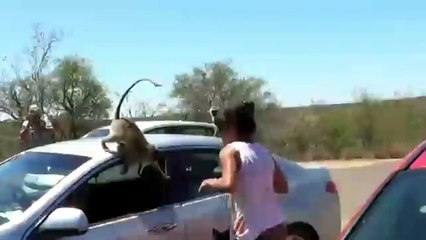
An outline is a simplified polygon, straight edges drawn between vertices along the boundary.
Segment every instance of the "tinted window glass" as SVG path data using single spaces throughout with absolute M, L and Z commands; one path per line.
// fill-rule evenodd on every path
M 360 219 L 348 239 L 355 240 L 363 240 L 367 239 L 382 240 L 419 239 L 426 239 L 426 212 L 426 191 L 424 191 L 424 187 L 426 180 L 426 170 L 412 170 L 398 173 L 389 185 L 385 188 L 381 194 L 372 204 L 361 220 Z
M 28 152 L 24 154 L 16 156 L 15 158 L 0 165 L 0 224 L 7 222 L 12 218 L 16 217 L 20 217 L 22 213 L 62 179 L 90 158 L 82 156 L 51 153 Z
M 146 131 L 146 133 L 153 134 L 177 134 L 194 135 L 209 136 L 213 136 L 214 132 L 214 129 L 208 127 L 196 126 L 176 126 L 174 127 L 163 127 L 155 129 L 148 131 Z
M 164 128 L 157 128 L 159 129 L 155 129 L 144 132 L 147 134 L 162 134 L 166 133 L 166 129 Z
M 221 176 L 221 173 L 219 167 L 219 149 L 195 149 L 193 150 L 185 150 L 166 152 L 165 154 L 167 166 L 167 171 L 171 178 L 171 195 L 173 198 L 173 202 L 181 202 L 186 201 L 212 193 L 205 192 L 199 193 L 198 189 L 201 183 L 204 179 Z
M 181 134 L 193 135 L 197 135 L 212 136 L 214 132 L 212 129 L 203 127 L 181 127 L 179 130 Z

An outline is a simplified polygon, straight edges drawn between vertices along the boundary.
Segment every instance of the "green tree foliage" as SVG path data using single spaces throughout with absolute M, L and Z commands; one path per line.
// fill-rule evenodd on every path
M 52 79 L 52 83 L 51 87 L 53 91 L 52 98 L 58 109 L 62 109 L 70 113 L 73 121 L 72 124 L 73 135 L 76 136 L 83 134 L 78 130 L 86 129 L 83 132 L 87 131 L 84 119 L 98 119 L 107 118 L 109 114 L 108 111 L 111 106 L 111 102 L 107 95 L 107 92 L 103 86 L 94 75 L 91 64 L 86 59 L 75 56 L 67 56 L 60 60 L 51 74 Z
M 305 112 L 301 112 L 294 114 L 296 115 L 291 124 L 287 126 L 290 130 L 288 138 L 288 149 L 289 153 L 300 159 L 306 159 L 310 158 L 308 154 L 310 153 L 311 148 L 316 146 L 317 139 L 317 135 L 315 134 L 318 130 L 317 125 L 318 127 L 319 116 L 312 111 L 307 111 Z
M 90 64 L 86 59 L 73 56 L 69 56 L 60 60 L 58 64 L 55 68 L 52 74 L 54 78 L 53 84 L 54 94 L 54 99 L 58 106 L 69 112 L 74 119 L 85 119 L 89 118 L 94 119 L 108 118 L 108 111 L 111 106 L 111 101 L 107 96 L 107 92 L 102 85 L 93 74 L 92 66 Z
M 358 129 L 358 136 L 362 143 L 364 148 L 369 148 L 373 147 L 375 139 L 375 130 L 378 124 L 377 120 L 378 114 L 377 110 L 381 108 L 382 102 L 374 98 L 370 95 L 365 92 L 361 94 L 360 99 L 357 105 L 354 110 L 354 117 L 355 117 Z
M 339 111 L 333 110 L 328 113 L 322 115 L 320 120 L 321 124 L 317 124 L 320 129 L 320 139 L 319 143 L 330 153 L 333 158 L 338 158 L 342 157 L 343 151 L 348 148 L 352 146 L 356 143 L 356 132 L 354 127 L 354 123 L 351 118 L 351 114 L 346 111 Z
M 108 117 L 108 111 L 111 106 L 111 102 L 101 82 L 96 79 L 93 72 L 92 67 L 86 59 L 75 56 L 68 56 L 61 59 L 55 58 L 53 52 L 54 48 L 60 40 L 59 33 L 55 31 L 47 33 L 43 31 L 36 24 L 32 38 L 32 43 L 25 56 L 25 61 L 20 60 L 15 63 L 10 63 L 10 67 L 4 70 L 0 80 L 0 111 L 9 114 L 13 119 L 22 120 L 26 115 L 26 111 L 29 105 L 34 104 L 38 105 L 43 114 L 51 115 L 60 110 L 64 110 L 70 113 L 74 123 L 83 119 L 99 119 Z
M 228 105 L 243 100 L 250 100 L 255 102 L 258 109 L 260 109 L 269 105 L 273 106 L 277 102 L 269 102 L 273 97 L 270 92 L 264 91 L 265 83 L 263 79 L 255 77 L 240 77 L 236 70 L 234 70 L 229 62 L 219 62 L 206 63 L 204 67 L 194 67 L 191 73 L 184 73 L 176 76 L 173 85 L 171 96 L 178 99 L 181 105 L 192 119 L 203 120 L 208 120 L 208 116 L 207 112 L 210 107 L 210 100 L 214 104 L 223 108 Z

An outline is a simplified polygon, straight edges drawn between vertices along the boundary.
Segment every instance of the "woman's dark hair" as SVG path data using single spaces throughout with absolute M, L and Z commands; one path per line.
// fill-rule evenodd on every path
M 224 110 L 224 119 L 226 127 L 233 126 L 236 130 L 238 135 L 246 137 L 253 135 L 256 131 L 256 126 L 254 114 L 255 110 L 255 106 L 254 102 L 243 102 L 234 107 L 228 108 Z

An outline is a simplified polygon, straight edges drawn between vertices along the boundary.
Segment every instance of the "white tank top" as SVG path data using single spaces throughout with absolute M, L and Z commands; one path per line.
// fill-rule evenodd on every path
M 227 145 L 232 147 L 240 153 L 241 161 L 241 167 L 236 177 L 236 190 L 233 196 L 236 215 L 235 218 L 244 217 L 245 232 L 236 235 L 237 239 L 242 240 L 254 240 L 261 233 L 265 230 L 278 224 L 284 223 L 285 219 L 283 209 L 275 192 L 273 186 L 274 162 L 271 153 L 262 145 L 255 143 L 237 142 L 233 142 Z

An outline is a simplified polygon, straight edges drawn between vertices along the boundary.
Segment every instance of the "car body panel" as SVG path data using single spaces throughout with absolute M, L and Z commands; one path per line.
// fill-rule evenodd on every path
M 229 194 L 219 194 L 213 196 L 197 199 L 183 204 L 181 209 L 185 212 L 181 216 L 185 219 L 182 219 L 185 224 L 188 234 L 185 239 L 192 240 L 212 240 L 212 230 L 213 228 L 221 232 L 226 231 L 231 224 L 231 215 L 229 199 Z
M 384 188 L 389 184 L 397 173 L 406 169 L 413 169 L 423 167 L 425 163 L 426 153 L 426 141 L 423 141 L 408 153 L 395 168 L 377 187 L 374 191 L 364 202 L 355 214 L 351 218 L 342 230 L 337 239 L 339 240 L 343 240 L 347 238 L 348 234 L 350 234 L 352 229 L 363 215 L 368 209 L 372 202 L 374 202 L 377 197 L 379 197 Z M 419 162 L 416 161 L 419 160 Z
M 274 156 L 278 162 L 281 169 L 287 178 L 289 186 L 289 194 L 280 194 L 280 198 L 283 205 L 284 212 L 287 219 L 287 223 L 302 222 L 310 224 L 317 232 L 321 239 L 335 239 L 339 233 L 341 228 L 340 211 L 340 202 L 338 194 L 326 193 L 326 182 L 330 181 L 331 177 L 327 168 L 319 168 L 307 169 L 294 162 L 278 156 Z
M 283 208 L 289 223 L 296 222 L 304 222 L 313 226 L 320 236 L 320 240 L 334 239 L 337 235 L 336 229 L 340 229 L 340 206 L 338 194 L 327 194 L 325 184 L 332 179 L 327 169 L 323 168 L 305 169 L 300 165 L 287 159 L 274 155 L 288 179 L 290 193 L 279 196 L 283 201 Z M 197 225 L 201 228 L 208 225 L 220 231 L 225 230 L 230 224 L 231 216 L 228 194 L 219 194 L 176 205 L 134 215 L 99 225 L 93 226 L 87 234 L 101 233 L 110 236 L 120 237 L 121 235 L 113 235 L 112 230 L 119 233 L 128 232 L 129 240 L 133 236 L 129 233 L 147 233 L 142 230 L 158 223 L 152 219 L 162 219 L 161 223 L 168 224 L 178 224 L 170 232 L 177 234 L 176 240 L 178 239 L 184 229 L 186 239 L 191 237 L 189 233 L 194 230 L 195 236 L 209 233 L 209 239 L 211 229 L 196 233 Z M 37 201 L 25 211 L 20 221 L 13 221 L 0 226 L 0 239 L 20 239 L 24 238 L 55 209 L 58 203 L 81 182 L 86 181 L 94 170 L 107 166 L 118 159 L 112 153 L 108 153 L 103 150 L 100 143 L 100 139 L 82 139 L 57 143 L 28 150 L 38 152 L 74 154 L 93 158 L 83 164 L 60 181 Z M 215 137 L 188 135 L 179 135 L 147 134 L 147 139 L 161 150 L 208 148 L 220 149 L 222 145 L 220 139 Z M 56 183 L 56 178 L 42 180 L 43 184 Z M 81 236 L 66 239 L 89 239 Z M 167 233 L 162 237 L 158 237 L 153 239 L 166 239 Z M 113 151 L 116 144 L 109 144 Z M 147 219 L 153 222 L 145 224 Z
M 185 240 L 186 238 L 185 224 L 180 215 L 183 213 L 181 205 L 177 204 L 177 205 L 168 206 L 142 213 L 133 215 L 104 223 L 99 224 L 90 227 L 88 231 L 84 235 L 78 236 L 60 238 L 60 240 L 96 240 L 137 239 L 156 240 L 154 239 L 175 240 Z M 163 227 L 167 226 L 171 226 L 168 229 Z
M 423 151 L 416 159 L 416 160 L 409 165 L 409 169 L 415 169 L 426 168 L 426 151 Z

